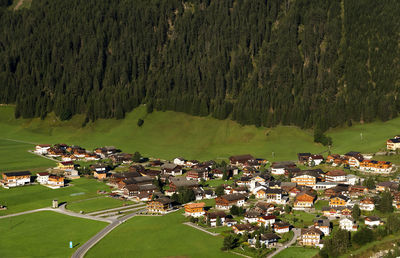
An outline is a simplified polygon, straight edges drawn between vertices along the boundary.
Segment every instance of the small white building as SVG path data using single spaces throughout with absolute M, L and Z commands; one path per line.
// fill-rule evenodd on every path
M 186 161 L 185 160 L 185 159 L 181 157 L 178 157 L 174 159 L 173 162 L 173 163 L 177 165 L 184 166 Z
M 373 201 L 369 198 L 364 198 L 366 199 L 361 200 L 359 206 L 360 210 L 369 211 L 373 211 L 375 209 L 375 205 Z
M 379 217 L 375 216 L 370 216 L 366 217 L 364 221 L 366 225 L 371 227 L 378 226 L 381 224 L 381 219 Z
M 357 231 L 357 227 L 356 223 L 352 220 L 346 217 L 344 217 L 339 221 L 339 225 L 340 229 L 346 230 L 349 231 Z
M 39 184 L 47 184 L 47 183 L 49 179 L 49 173 L 47 172 L 43 172 L 41 173 L 37 173 L 37 177 L 36 179 Z
M 43 155 L 43 154 L 47 154 L 49 149 L 51 148 L 51 145 L 47 144 L 39 144 L 41 145 L 36 145 L 35 147 L 35 151 L 34 151 L 35 153 Z

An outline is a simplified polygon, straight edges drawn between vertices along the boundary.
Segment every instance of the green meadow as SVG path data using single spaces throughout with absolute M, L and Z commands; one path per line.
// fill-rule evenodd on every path
M 273 257 L 278 258 L 309 258 L 313 257 L 318 254 L 319 250 L 319 249 L 314 248 L 298 247 L 289 247 L 281 252 L 275 256 Z
M 28 152 L 28 150 L 32 150 L 34 145 L 27 143 L 12 141 L 10 140 L 0 139 L 0 172 L 9 171 L 26 170 L 30 170 L 34 173 L 43 171 L 47 168 L 56 166 L 55 162 L 38 156 Z
M 84 213 L 88 213 L 97 211 L 102 210 L 116 208 L 121 207 L 125 204 L 129 205 L 134 203 L 130 201 L 124 201 L 117 199 L 116 199 L 109 197 L 100 197 L 102 198 L 98 198 L 73 202 L 67 205 L 66 208 L 72 211 L 77 212 L 83 211 Z
M 141 216 L 135 217 L 120 225 L 110 233 L 91 249 L 85 257 L 180 257 L 236 257 L 238 256 L 220 250 L 223 240 L 222 236 L 215 237 L 186 225 L 182 224 L 185 220 L 181 210 L 164 216 Z
M 44 211 L 25 215 L 0 219 L 0 257 L 62 257 L 66 258 L 71 256 L 76 249 L 83 244 L 99 231 L 107 225 L 107 223 L 73 217 L 49 211 Z M 73 241 L 74 248 L 69 249 L 69 241 Z
M 113 145 L 128 153 L 138 151 L 146 156 L 167 159 L 171 159 L 177 156 L 182 156 L 188 159 L 196 159 L 201 160 L 214 159 L 218 160 L 227 158 L 231 155 L 248 153 L 272 160 L 295 160 L 297 152 L 305 152 L 320 153 L 326 151 L 326 147 L 313 142 L 313 131 L 291 126 L 278 126 L 274 128 L 267 128 L 251 126 L 242 126 L 231 120 L 217 120 L 210 117 L 195 117 L 181 113 L 169 111 L 164 112 L 156 111 L 147 115 L 144 105 L 127 114 L 125 119 L 120 120 L 112 119 L 101 119 L 82 127 L 84 116 L 80 115 L 74 116 L 70 121 L 61 121 L 51 113 L 43 120 L 37 119 L 14 119 L 14 106 L 0 106 L 0 134 L 2 139 L 0 147 L 8 145 L 7 149 L 11 149 L 11 145 L 20 143 L 3 140 L 8 139 L 34 143 L 63 143 L 80 145 L 89 149 L 100 146 Z M 386 139 L 400 133 L 400 117 L 391 121 L 366 124 L 356 124 L 351 127 L 336 128 L 327 132 L 333 139 L 332 152 L 342 153 L 352 150 L 364 152 L 374 152 L 385 148 Z M 0 155 L 1 170 L 20 169 L 19 155 L 28 155 L 25 150 L 29 145 L 16 147 L 12 160 Z M 37 157 L 30 157 L 33 161 L 26 168 L 43 166 Z M 139 118 L 145 119 L 142 127 L 136 126 Z
M 51 207 L 53 199 L 57 199 L 59 203 L 66 202 L 71 203 L 80 200 L 99 197 L 96 190 L 106 190 L 110 188 L 105 184 L 92 179 L 80 178 L 82 179 L 77 179 L 70 182 L 71 186 L 58 189 L 51 189 L 41 185 L 34 185 L 12 188 L 8 189 L 0 188 L 0 204 L 6 205 L 9 209 L 0 211 L 0 216 L 8 214 L 46 207 Z

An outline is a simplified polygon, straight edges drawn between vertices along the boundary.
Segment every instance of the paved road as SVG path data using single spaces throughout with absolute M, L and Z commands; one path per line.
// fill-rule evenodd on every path
M 219 235 L 219 233 L 215 233 L 208 231 L 205 229 L 193 223 L 189 222 L 184 222 L 186 223 L 182 223 L 184 224 L 199 230 L 209 234 L 213 236 L 215 236 Z
M 61 161 L 56 159 L 55 159 L 51 157 L 43 155 L 36 153 L 33 151 L 32 150 L 28 150 L 29 153 L 39 156 L 39 157 L 48 159 L 52 161 L 54 161 L 58 163 Z
M 301 230 L 302 229 L 294 228 L 291 230 L 294 232 L 294 236 L 293 236 L 292 240 L 280 247 L 272 253 L 268 255 L 267 254 L 267 258 L 268 258 L 272 257 L 276 255 L 285 249 L 293 244 L 297 239 L 300 236 Z
M 59 208 L 54 209 L 49 207 L 32 210 L 13 214 L 2 216 L 0 216 L 0 219 L 18 216 L 22 215 L 27 214 L 44 211 L 48 211 L 57 212 L 66 215 L 76 217 L 104 222 L 108 223 L 112 223 L 116 220 L 114 219 L 110 219 L 102 218 L 80 214 L 70 211 L 66 210 L 65 207 L 66 204 L 62 204 Z
M 98 233 L 84 244 L 76 250 L 76 252 L 70 257 L 75 258 L 83 258 L 87 251 L 100 241 L 103 238 L 120 224 L 135 216 L 139 213 L 145 210 L 143 209 L 141 210 L 131 214 L 129 214 L 121 218 L 116 220 L 109 225 Z

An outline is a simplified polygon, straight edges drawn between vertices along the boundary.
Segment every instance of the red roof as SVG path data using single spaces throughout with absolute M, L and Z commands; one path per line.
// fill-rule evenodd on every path
M 47 172 L 40 172 L 42 173 L 37 173 L 37 175 L 41 176 L 45 176 L 50 174 Z
M 74 165 L 74 162 L 72 161 L 67 161 L 65 162 L 61 162 L 62 165 Z

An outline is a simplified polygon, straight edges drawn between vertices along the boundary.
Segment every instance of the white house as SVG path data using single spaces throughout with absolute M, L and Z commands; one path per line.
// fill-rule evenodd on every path
M 366 225 L 371 227 L 378 226 L 381 224 L 381 221 L 379 217 L 373 216 L 370 216 L 366 217 L 364 221 Z
M 0 182 L 5 188 L 26 185 L 30 184 L 31 177 L 31 173 L 28 171 L 20 171 L 18 172 L 11 172 L 3 173 L 2 177 L 4 178 L 0 181 Z
M 361 200 L 359 206 L 360 210 L 369 211 L 373 211 L 375 209 L 375 205 L 373 201 L 369 198 L 364 198 L 366 199 Z
M 322 190 L 326 190 L 327 189 L 332 188 L 338 185 L 338 183 L 334 182 L 317 182 L 313 187 L 313 189 L 318 191 Z
M 43 173 L 37 173 L 37 177 L 36 179 L 39 184 L 47 184 L 47 183 L 49 179 L 49 173 L 45 172 L 41 172 Z
M 51 147 L 51 145 L 47 144 L 39 144 L 41 145 L 37 145 L 35 146 L 35 150 L 34 152 L 38 154 L 47 154 L 48 151 Z
M 258 225 L 260 226 L 264 225 L 266 227 L 272 226 L 275 222 L 276 220 L 276 216 L 272 215 L 267 215 L 269 216 L 262 216 L 258 218 Z
M 357 231 L 357 227 L 356 223 L 352 220 L 346 217 L 344 217 L 339 221 L 339 225 L 340 229 L 346 230 L 349 231 Z
M 387 148 L 388 150 L 392 150 L 394 151 L 398 149 L 400 149 L 400 136 L 396 136 L 396 137 L 393 138 L 395 139 L 391 139 L 387 140 Z
M 314 165 L 317 166 L 321 164 L 324 160 L 322 155 L 311 155 L 308 160 L 308 164 L 311 166 L 314 161 Z
M 185 164 L 185 159 L 181 157 L 178 157 L 174 159 L 173 162 L 173 163 L 177 165 L 184 166 Z

